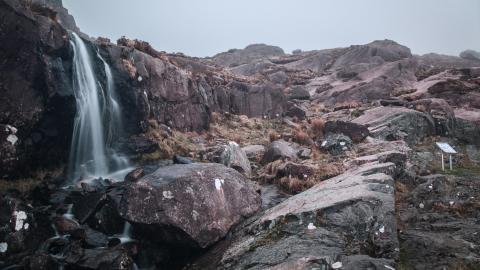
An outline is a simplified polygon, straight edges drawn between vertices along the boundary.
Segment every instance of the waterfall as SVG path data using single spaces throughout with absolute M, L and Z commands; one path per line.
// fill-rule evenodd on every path
M 71 33 L 71 43 L 74 55 L 73 62 L 73 87 L 77 110 L 75 116 L 69 163 L 69 180 L 74 181 L 83 180 L 101 177 L 122 180 L 129 166 L 127 159 L 119 155 L 112 147 L 114 140 L 120 136 L 122 131 L 122 114 L 115 90 L 113 76 L 110 67 L 97 51 L 95 55 L 104 65 L 106 84 L 102 84 L 95 71 L 93 59 L 84 41 L 76 33 Z
M 132 241 L 131 234 L 132 228 L 130 223 L 126 221 L 124 225 L 124 228 L 121 236 L 120 237 L 121 242 L 124 243 Z

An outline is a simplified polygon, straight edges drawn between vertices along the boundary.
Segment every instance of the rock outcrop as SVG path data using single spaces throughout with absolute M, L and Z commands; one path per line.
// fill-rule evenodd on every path
M 351 122 L 368 126 L 371 134 L 376 137 L 379 138 L 392 141 L 397 140 L 404 140 L 411 144 L 419 143 L 422 139 L 435 134 L 435 123 L 430 115 L 417 111 L 401 107 L 378 107 L 367 111 L 363 115 Z
M 267 210 L 250 225 L 247 230 L 238 231 L 225 251 L 220 246 L 211 253 L 222 255 L 212 258 L 208 254 L 195 263 L 192 269 L 305 269 L 318 268 L 330 269 L 345 266 L 341 269 L 367 269 L 373 265 L 393 267 L 399 255 L 394 200 L 394 182 L 392 178 L 396 165 L 392 163 L 368 163 L 322 183 L 304 192 L 290 198 L 276 206 Z
M 227 52 L 218 54 L 213 57 L 213 61 L 217 64 L 226 67 L 233 67 L 238 66 L 243 64 L 247 64 L 260 59 L 268 59 L 272 57 L 284 55 L 284 51 L 279 47 L 271 46 L 263 44 L 254 44 L 248 46 L 244 49 L 232 49 Z

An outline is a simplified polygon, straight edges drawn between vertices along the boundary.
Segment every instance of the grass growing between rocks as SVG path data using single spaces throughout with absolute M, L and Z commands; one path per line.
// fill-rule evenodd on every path
M 273 228 L 269 230 L 266 234 L 264 234 L 258 238 L 250 245 L 249 250 L 251 252 L 255 251 L 258 247 L 266 246 L 279 240 L 283 237 L 284 234 L 282 230 L 283 228 L 283 224 L 278 224 Z
M 442 174 L 455 176 L 462 177 L 470 177 L 474 176 L 479 177 L 480 175 L 480 167 L 476 166 L 469 166 L 465 167 L 454 167 L 452 171 L 448 168 L 444 171 L 441 170 L 441 168 L 438 169 Z
M 408 251 L 401 247 L 400 249 L 399 260 L 396 266 L 396 269 L 399 270 L 409 270 L 414 269 L 411 265 L 409 261 L 409 258 Z
M 4 194 L 11 191 L 16 191 L 21 193 L 22 194 L 26 194 L 30 192 L 41 183 L 41 181 L 36 179 L 34 179 L 28 178 L 30 179 L 9 180 L 0 180 L 0 194 Z

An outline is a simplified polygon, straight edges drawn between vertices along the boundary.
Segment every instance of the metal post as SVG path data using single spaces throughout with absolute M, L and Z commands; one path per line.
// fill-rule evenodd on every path
M 452 161 L 452 155 L 449 155 L 450 166 L 450 170 L 453 170 Z
M 442 159 L 442 171 L 445 171 L 444 160 L 444 156 L 442 151 L 441 161 Z

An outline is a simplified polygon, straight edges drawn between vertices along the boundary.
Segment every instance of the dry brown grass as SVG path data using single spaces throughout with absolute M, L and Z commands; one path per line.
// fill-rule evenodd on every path
M 293 140 L 298 143 L 300 144 L 307 145 L 311 145 L 313 142 L 309 135 L 305 132 L 301 130 L 294 130 L 293 133 Z
M 335 111 L 346 109 L 351 109 L 358 108 L 362 106 L 362 103 L 357 101 L 348 101 L 350 102 L 345 102 L 337 104 L 334 108 L 334 112 Z
M 157 142 L 160 149 L 154 152 L 142 155 L 141 159 L 144 161 L 152 161 L 166 159 L 171 159 L 175 155 L 179 155 L 193 157 L 192 154 L 197 152 L 198 150 L 197 144 L 191 139 L 199 135 L 195 133 L 184 133 L 176 131 L 170 136 L 164 133 L 160 130 L 150 130 L 147 136 Z
M 265 173 L 264 177 L 261 181 L 278 185 L 281 189 L 288 193 L 292 194 L 296 194 L 304 191 L 325 180 L 336 176 L 343 173 L 343 167 L 341 164 L 333 163 L 328 163 L 321 165 L 315 171 L 314 175 L 311 175 L 304 178 L 300 175 L 296 174 L 297 175 L 292 174 L 288 176 L 282 177 L 277 176 L 280 169 L 284 164 L 283 161 L 275 161 L 265 166 Z
M 6 180 L 0 180 L 0 194 L 4 194 L 10 191 L 14 190 L 19 192 L 22 194 L 26 194 L 30 192 L 41 183 L 41 181 L 36 179 L 29 178 L 29 179 Z
M 315 177 L 316 175 L 317 182 L 318 182 L 337 176 L 343 173 L 343 166 L 339 164 L 333 163 L 327 163 L 322 165 L 321 165 L 319 169 L 317 171 Z
M 427 111 L 427 110 L 426 106 L 422 104 L 419 104 L 415 106 L 415 110 L 426 113 Z
M 211 113 L 210 124 L 213 124 L 221 122 L 222 119 L 222 115 L 219 113 L 217 112 L 213 112 Z
M 275 131 L 273 130 L 269 130 L 268 133 L 268 137 L 270 142 L 273 142 L 279 139 L 280 139 L 280 135 Z
M 284 190 L 292 194 L 296 194 L 304 191 L 312 187 L 317 183 L 313 178 L 305 179 L 304 180 L 294 177 L 282 177 L 274 182 L 278 185 Z
M 319 137 L 324 136 L 325 120 L 321 118 L 317 118 L 312 120 L 311 121 L 311 130 L 314 136 Z

